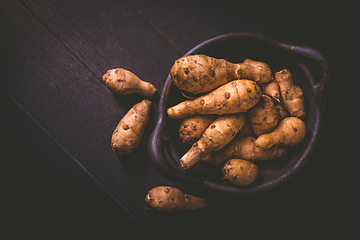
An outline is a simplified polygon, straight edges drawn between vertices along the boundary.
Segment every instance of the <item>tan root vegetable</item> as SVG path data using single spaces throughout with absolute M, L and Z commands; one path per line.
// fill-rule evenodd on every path
M 170 72 L 174 85 L 180 89 L 188 92 L 195 93 L 195 94 L 208 92 L 215 89 L 224 84 L 236 79 L 249 79 L 265 83 L 271 81 L 273 78 L 271 69 L 264 63 L 248 60 L 247 64 L 243 63 L 235 64 L 229 62 L 224 59 L 218 59 L 200 54 L 198 55 L 194 55 L 186 56 L 176 60 Z
M 238 159 L 234 158 L 236 159 L 231 159 L 225 163 L 222 169 L 223 177 L 226 180 L 234 184 L 241 186 L 246 186 L 250 184 L 255 181 L 258 176 L 259 171 L 257 166 L 253 163 L 242 159 Z
M 248 117 L 247 115 L 244 126 L 242 127 L 236 137 L 238 138 L 252 135 L 254 134 L 252 127 L 249 121 Z
M 241 138 L 235 138 L 228 144 L 224 147 L 218 151 L 211 153 L 201 160 L 211 164 L 217 167 L 223 166 L 226 161 L 230 159 L 237 158 L 247 160 L 253 162 L 259 160 L 268 160 L 280 158 L 286 156 L 286 151 L 285 147 L 278 146 L 274 146 L 270 148 L 265 149 L 255 146 L 255 138 L 251 136 Z
M 275 74 L 275 79 L 278 83 L 280 88 L 281 96 L 281 102 L 290 114 L 291 116 L 300 118 L 304 118 L 306 114 L 305 109 L 305 101 L 303 92 L 300 87 L 293 82 L 293 79 L 291 74 L 287 69 L 283 69 Z
M 153 209 L 161 212 L 170 213 L 177 212 L 181 210 L 191 210 L 206 207 L 208 202 L 204 199 L 185 194 L 178 189 L 173 187 L 165 186 L 160 186 L 152 189 L 148 193 L 145 198 L 145 202 L 149 205 L 149 207 Z
M 138 146 L 143 135 L 144 131 L 149 119 L 150 111 L 152 103 L 148 100 L 143 100 L 143 101 L 134 105 L 125 115 L 121 120 L 112 135 L 111 145 L 115 153 L 119 155 L 126 155 L 134 151 Z
M 239 113 L 237 114 L 224 115 L 217 118 L 205 131 L 201 138 L 197 142 L 193 144 L 189 151 L 180 159 L 181 166 L 185 169 L 187 169 L 193 165 L 212 151 L 216 151 L 220 149 L 229 143 L 236 135 L 245 123 L 245 113 Z
M 180 123 L 179 128 L 179 136 L 182 141 L 187 144 L 191 145 L 200 139 L 202 135 L 205 131 L 208 126 L 216 119 L 216 115 L 195 115 L 183 119 Z
M 280 122 L 278 126 L 273 132 L 266 134 L 261 135 L 255 140 L 255 145 L 262 148 L 269 148 L 275 145 L 284 146 L 293 146 L 298 144 L 305 138 L 306 132 L 306 128 L 305 124 L 301 119 L 294 117 L 287 117 Z
M 259 84 L 259 85 L 262 89 L 263 94 L 267 95 L 273 98 L 276 102 L 280 102 L 280 91 L 279 84 L 275 81 L 271 81 L 271 82 L 264 84 Z
M 273 130 L 277 127 L 278 123 L 278 112 L 275 107 L 272 98 L 266 95 L 262 95 L 262 97 L 260 101 L 252 108 L 248 110 L 247 114 L 254 133 L 258 136 L 262 134 L 271 132 Z
M 275 105 L 276 110 L 278 111 L 279 117 L 279 121 L 280 121 L 285 118 L 289 116 L 290 116 L 290 115 L 286 109 L 285 109 L 284 105 L 280 102 L 276 102 Z
M 261 97 L 261 89 L 254 81 L 246 80 L 235 80 L 222 86 L 205 95 L 192 100 L 187 100 L 169 108 L 167 112 L 170 118 L 177 119 L 185 118 L 186 117 L 197 114 L 216 114 L 221 115 L 241 112 L 245 112 L 259 101 Z
M 240 66 L 239 72 L 240 78 L 253 80 L 259 83 L 268 83 L 273 80 L 273 77 L 272 72 L 270 68 L 266 63 L 258 61 L 254 61 L 250 59 L 245 59 L 243 63 Z
M 116 68 L 118 69 L 113 69 L 109 70 L 103 75 L 103 79 L 107 87 L 115 93 L 121 95 L 125 95 L 135 93 L 139 93 L 144 95 L 148 97 L 152 97 L 157 89 L 150 83 L 144 81 L 139 78 L 133 73 L 127 70 L 120 68 Z

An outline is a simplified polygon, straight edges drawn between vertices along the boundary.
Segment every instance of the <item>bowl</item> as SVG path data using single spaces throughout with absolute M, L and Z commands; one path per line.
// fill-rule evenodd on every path
M 159 101 L 158 120 L 148 142 L 148 150 L 150 159 L 155 169 L 163 176 L 173 181 L 197 185 L 217 191 L 243 194 L 267 191 L 276 187 L 293 177 L 306 163 L 310 158 L 316 146 L 320 133 L 322 115 L 326 101 L 330 91 L 330 84 L 328 64 L 322 54 L 313 48 L 284 44 L 266 36 L 254 33 L 232 33 L 213 38 L 199 44 L 184 55 L 203 54 L 217 58 L 222 58 L 234 63 L 242 63 L 246 58 L 267 63 L 274 73 L 285 68 L 292 73 L 294 81 L 301 87 L 304 93 L 307 116 L 304 120 L 306 124 L 307 132 L 305 139 L 298 145 L 290 148 L 287 155 L 280 159 L 264 161 L 254 161 L 259 168 L 259 177 L 250 185 L 243 187 L 232 184 L 222 179 L 221 170 L 207 163 L 200 161 L 186 171 L 180 166 L 179 159 L 191 148 L 179 139 L 178 134 L 179 120 L 170 119 L 167 115 L 167 108 L 186 100 L 179 89 L 173 85 L 170 75 L 166 79 Z

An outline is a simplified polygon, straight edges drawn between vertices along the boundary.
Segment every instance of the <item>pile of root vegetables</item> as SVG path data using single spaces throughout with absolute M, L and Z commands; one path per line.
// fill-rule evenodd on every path
M 184 143 L 191 144 L 191 148 L 180 160 L 181 166 L 186 170 L 200 160 L 222 168 L 223 178 L 231 183 L 241 186 L 250 185 L 258 176 L 258 167 L 253 163 L 258 160 L 266 160 L 279 158 L 285 156 L 288 148 L 297 145 L 304 139 L 306 132 L 305 124 L 302 120 L 305 116 L 305 108 L 304 95 L 300 87 L 294 83 L 291 73 L 286 69 L 276 72 L 274 78 L 270 67 L 265 63 L 247 59 L 242 63 L 234 64 L 222 59 L 217 59 L 203 55 L 190 55 L 177 60 L 171 70 L 171 75 L 174 85 L 185 92 L 200 95 L 192 99 L 187 100 L 169 108 L 167 112 L 170 118 L 181 119 L 179 130 L 179 136 Z
M 305 138 L 306 130 L 305 124 L 302 119 L 306 116 L 304 95 L 300 87 L 294 82 L 291 74 L 286 68 L 274 74 L 266 63 L 247 59 L 242 63 L 231 63 L 224 59 L 218 59 L 204 55 L 190 55 L 178 59 L 172 67 L 170 73 L 173 84 L 182 91 L 184 96 L 189 99 L 167 109 L 167 113 L 169 117 L 179 122 L 179 138 L 191 147 L 180 159 L 181 167 L 187 170 L 200 160 L 220 168 L 224 179 L 237 186 L 246 186 L 255 181 L 259 173 L 258 168 L 254 162 L 260 160 L 268 160 L 284 157 L 290 147 L 297 145 Z M 111 146 L 116 154 L 125 155 L 135 151 L 142 137 L 149 118 L 151 104 L 150 100 L 143 100 L 132 108 L 121 120 L 112 135 Z M 184 194 L 176 188 L 165 186 L 159 186 L 149 191 L 145 200 L 151 208 L 164 212 L 173 212 L 198 208 L 206 206 L 206 200 Z M 103 76 L 103 80 L 110 89 L 117 94 L 124 95 L 131 93 L 140 93 L 148 97 L 152 97 L 156 90 L 154 86 L 147 82 L 141 80 L 134 74 L 126 70 L 120 68 L 110 70 Z

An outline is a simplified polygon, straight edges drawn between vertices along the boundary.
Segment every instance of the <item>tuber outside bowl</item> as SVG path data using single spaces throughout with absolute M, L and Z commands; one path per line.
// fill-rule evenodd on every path
M 149 154 L 152 164 L 159 173 L 170 180 L 198 185 L 219 191 L 235 193 L 250 193 L 261 192 L 272 189 L 287 181 L 299 171 L 309 159 L 316 146 L 320 133 L 322 113 L 330 90 L 330 82 L 327 62 L 319 52 L 311 48 L 284 44 L 265 36 L 254 33 L 232 33 L 216 37 L 199 44 L 184 55 L 203 54 L 217 58 L 222 58 L 234 63 L 242 63 L 246 58 L 267 63 L 274 74 L 278 71 L 286 68 L 292 73 L 294 81 L 301 87 L 304 93 L 307 116 L 304 120 L 307 130 L 306 138 L 298 145 L 289 149 L 287 156 L 282 159 L 257 161 L 254 162 L 259 168 L 259 177 L 251 184 L 244 187 L 237 186 L 223 180 L 221 170 L 201 161 L 186 171 L 182 169 L 179 159 L 191 148 L 179 140 L 178 133 L 179 120 L 170 119 L 167 115 L 167 108 L 185 100 L 180 90 L 173 85 L 170 74 L 167 78 L 160 98 L 157 124 L 149 140 L 148 147 Z

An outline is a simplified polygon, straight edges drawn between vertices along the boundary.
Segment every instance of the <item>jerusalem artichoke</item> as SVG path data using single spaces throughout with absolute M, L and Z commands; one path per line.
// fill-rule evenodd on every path
M 254 81 L 246 80 L 235 80 L 220 87 L 205 95 L 192 100 L 187 100 L 169 108 L 167 112 L 170 118 L 177 119 L 185 118 L 186 117 L 197 114 L 216 114 L 221 115 L 241 112 L 245 112 L 259 101 L 261 97 L 261 89 Z
M 246 59 L 240 64 L 240 68 L 238 70 L 239 78 L 244 79 L 248 79 L 256 81 L 257 83 L 261 83 L 263 84 L 271 82 L 273 78 L 272 72 L 270 68 L 266 63 L 258 61 L 254 61 L 250 59 Z
M 217 118 L 205 131 L 201 138 L 197 142 L 193 144 L 189 151 L 180 159 L 181 166 L 185 169 L 187 169 L 193 165 L 212 151 L 216 151 L 220 149 L 229 143 L 237 134 L 244 124 L 245 120 L 245 113 L 239 113 L 237 114 L 224 115 Z
M 195 197 L 188 194 L 184 194 L 183 192 L 176 188 L 167 186 L 161 186 L 153 188 L 149 191 L 145 198 L 145 202 L 147 203 L 149 207 L 160 212 L 169 213 L 177 212 L 181 210 L 191 210 L 206 207 L 207 203 L 206 199 Z
M 278 85 L 277 81 L 271 81 L 271 82 L 263 84 L 259 84 L 259 85 L 262 89 L 263 94 L 267 95 L 273 98 L 276 102 L 280 102 L 280 92 L 279 83 Z
M 253 130 L 256 135 L 258 136 L 265 133 L 269 133 L 270 132 L 276 128 L 278 124 L 278 120 L 279 116 L 278 112 L 274 106 L 274 102 L 273 102 L 272 98 L 266 95 L 262 95 L 262 97 L 260 101 L 252 108 L 248 110 L 248 117 Z
M 221 167 L 228 160 L 234 158 L 238 158 L 254 162 L 258 160 L 267 160 L 280 158 L 286 155 L 286 149 L 281 146 L 274 146 L 270 148 L 263 149 L 255 145 L 255 138 L 251 136 L 240 138 L 235 138 L 228 144 L 224 147 L 218 151 L 212 152 L 205 157 L 201 159 L 201 160 L 211 164 L 217 167 Z
M 204 55 L 198 54 L 200 55 L 192 55 L 183 57 L 175 61 L 175 63 L 171 69 L 170 73 L 173 82 L 175 86 L 182 90 L 196 94 L 208 92 L 215 89 L 224 84 L 237 79 L 248 79 L 263 83 L 270 82 L 273 78 L 271 70 L 267 64 L 250 60 L 246 62 L 237 64 L 231 63 L 224 59 L 218 59 Z
M 283 69 L 275 74 L 275 79 L 278 83 L 280 88 L 281 95 L 280 96 L 280 100 L 286 109 L 290 114 L 291 116 L 300 118 L 304 118 L 306 114 L 305 109 L 305 101 L 303 92 L 301 88 L 293 82 L 293 79 L 291 74 L 287 69 Z
M 223 169 L 222 167 L 223 178 L 228 181 L 234 184 L 241 186 L 246 186 L 250 184 L 255 181 L 258 176 L 259 170 L 257 166 L 253 163 L 242 159 L 238 159 L 234 158 L 236 159 L 231 159 L 225 163 Z
M 242 127 L 236 137 L 240 138 L 241 137 L 249 136 L 254 134 L 252 127 L 249 121 L 249 120 L 247 115 L 244 126 Z
M 133 73 L 127 70 L 120 68 L 116 68 L 118 69 L 113 69 L 109 70 L 103 75 L 103 79 L 107 87 L 115 93 L 121 95 L 125 95 L 133 93 L 139 93 L 144 95 L 148 97 L 152 97 L 157 89 L 150 83 L 144 81 L 139 78 Z
M 290 115 L 286 109 L 285 109 L 284 105 L 280 102 L 276 102 L 275 105 L 276 110 L 278 111 L 279 117 L 279 122 L 283 119 L 289 116 L 290 116 Z
M 298 144 L 305 138 L 306 132 L 306 127 L 304 122 L 300 119 L 296 117 L 287 117 L 280 122 L 277 128 L 273 131 L 267 134 L 263 134 L 258 137 L 255 142 L 255 145 L 262 148 L 269 148 L 275 145 L 282 146 L 294 146 Z
M 216 115 L 194 115 L 183 119 L 180 123 L 179 128 L 179 136 L 180 138 L 183 142 L 191 145 L 200 139 L 202 135 L 208 126 L 216 119 Z
M 125 155 L 129 154 L 135 150 L 138 146 L 143 135 L 144 131 L 149 119 L 150 111 L 152 103 L 148 100 L 143 100 L 143 101 L 134 105 L 125 115 L 120 121 L 113 133 L 111 141 L 111 145 L 115 153 L 119 155 Z

